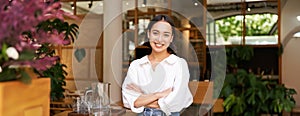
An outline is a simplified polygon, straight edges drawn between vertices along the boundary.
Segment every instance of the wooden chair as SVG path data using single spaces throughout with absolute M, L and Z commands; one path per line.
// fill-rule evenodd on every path
M 223 113 L 224 111 L 224 109 L 223 104 L 224 100 L 220 98 L 216 99 L 216 102 L 214 103 L 213 110 L 214 113 Z
M 210 115 L 213 113 L 211 112 L 213 101 L 213 82 L 195 81 L 190 81 L 189 83 L 189 87 L 191 92 L 193 96 L 193 105 L 196 105 L 198 110 L 199 115 Z
M 295 106 L 297 107 L 294 107 L 290 113 L 290 116 L 299 116 L 300 114 L 300 106 Z
M 75 96 L 74 91 L 70 90 L 69 89 L 64 87 L 65 91 L 64 96 L 65 94 L 65 98 L 63 100 L 59 101 L 51 101 L 50 104 L 50 115 L 53 115 L 61 112 L 68 111 L 73 111 L 72 104 L 73 106 L 73 102 L 75 98 L 72 96 L 69 95 L 71 94 L 72 92 Z
M 72 111 L 73 110 L 72 107 L 73 102 L 72 99 L 64 99 L 64 101 L 51 101 L 50 104 L 50 110 L 54 112 L 57 111 L 61 112 L 64 111 L 69 110 L 67 111 Z

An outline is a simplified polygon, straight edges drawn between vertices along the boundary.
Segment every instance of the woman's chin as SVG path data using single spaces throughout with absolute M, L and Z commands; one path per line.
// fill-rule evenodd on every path
M 153 51 L 157 53 L 158 53 L 162 52 L 166 50 L 166 48 L 153 48 Z

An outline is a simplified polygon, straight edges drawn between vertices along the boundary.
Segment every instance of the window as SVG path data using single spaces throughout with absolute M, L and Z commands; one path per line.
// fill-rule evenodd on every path
M 277 10 L 277 1 L 262 1 L 260 2 L 254 2 L 234 3 L 230 3 L 226 5 L 222 4 L 223 5 L 208 5 L 208 13 L 211 13 L 212 16 L 215 17 L 215 20 L 211 20 L 207 25 L 207 39 L 206 44 L 209 45 L 278 45 L 278 38 L 277 23 L 278 19 Z M 219 15 L 222 11 L 224 15 Z M 225 5 L 227 7 L 221 7 Z

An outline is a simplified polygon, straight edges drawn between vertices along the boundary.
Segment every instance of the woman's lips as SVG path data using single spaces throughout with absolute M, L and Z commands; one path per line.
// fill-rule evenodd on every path
M 162 48 L 160 47 L 164 46 L 164 44 L 158 43 L 154 43 L 157 48 Z

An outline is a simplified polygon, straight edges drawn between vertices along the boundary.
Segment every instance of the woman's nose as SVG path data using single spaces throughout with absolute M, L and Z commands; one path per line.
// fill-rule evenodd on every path
M 163 35 L 159 35 L 157 40 L 160 42 L 163 40 Z

